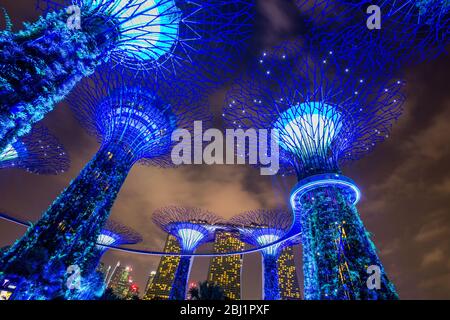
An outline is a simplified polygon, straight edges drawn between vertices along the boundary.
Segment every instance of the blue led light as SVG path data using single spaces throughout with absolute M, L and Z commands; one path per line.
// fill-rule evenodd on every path
M 274 242 L 280 239 L 281 237 L 280 235 L 274 234 L 266 234 L 257 237 L 256 240 L 261 246 L 269 244 Z M 277 244 L 263 250 L 263 253 L 269 255 L 276 255 L 281 245 L 282 244 Z
M 212 253 L 197 253 L 177 252 L 155 251 L 137 249 L 120 247 L 116 246 L 106 246 L 105 244 L 105 248 L 116 251 L 135 254 L 151 256 L 163 256 L 186 257 L 202 257 L 231 256 L 243 254 L 243 255 L 253 253 L 260 252 L 268 247 L 264 246 L 264 245 L 260 247 L 237 251 L 233 251 L 219 254 L 214 252 Z M 5 213 L 0 212 L 0 219 L 13 223 L 19 226 L 22 226 L 27 228 L 31 226 L 31 223 L 17 219 Z M 279 241 L 280 244 L 288 241 L 292 241 L 296 238 L 298 238 L 301 234 L 297 232 L 288 235 L 284 240 L 284 238 Z M 229 232 L 234 232 L 236 231 L 233 227 L 229 227 Z M 221 228 L 225 228 L 222 225 Z
M 319 150 L 322 155 L 325 155 L 330 145 L 333 141 L 335 137 L 339 132 L 342 126 L 340 114 L 335 109 L 337 108 L 322 102 L 316 102 L 305 102 L 292 107 L 281 113 L 278 119 L 274 124 L 274 128 L 279 130 L 280 146 L 286 150 L 294 153 L 300 151 L 305 157 L 309 157 L 312 149 L 316 154 Z
M 361 197 L 361 193 L 359 189 L 354 182 L 350 179 L 344 176 L 337 174 L 324 174 L 322 175 L 318 175 L 306 178 L 300 181 L 294 188 L 291 194 L 290 198 L 290 202 L 293 209 L 297 209 L 297 204 L 296 200 L 301 198 L 306 193 L 318 188 L 331 187 L 338 187 L 343 189 L 347 191 L 349 198 L 355 206 L 359 202 Z
M 205 234 L 197 230 L 193 229 L 185 228 L 180 228 L 177 233 L 180 240 L 181 239 L 183 249 L 186 251 L 191 252 L 195 249 L 205 236 Z
M 182 207 L 171 206 L 171 207 L 162 208 L 155 211 L 153 215 L 153 222 L 170 234 L 176 237 L 180 245 L 182 252 L 191 254 L 202 244 L 213 240 L 215 235 L 216 225 L 222 220 L 210 212 L 198 208 Z M 187 283 L 189 276 L 192 260 L 191 256 L 183 256 L 180 260 L 173 281 L 169 296 L 169 300 L 185 300 L 186 296 Z
M 225 122 L 230 128 L 251 129 L 277 129 L 279 136 L 279 144 L 280 174 L 296 174 L 299 179 L 312 175 L 331 172 L 340 172 L 340 167 L 343 163 L 360 158 L 365 153 L 369 153 L 376 144 L 385 140 L 391 128 L 390 124 L 400 116 L 405 98 L 402 92 L 403 82 L 396 80 L 379 81 L 347 68 L 347 64 L 330 58 L 325 65 L 311 53 L 314 49 L 290 41 L 275 48 L 265 56 L 262 63 L 255 61 L 248 74 L 233 85 L 227 96 L 223 113 Z M 249 146 L 244 156 L 248 158 L 259 146 Z M 268 69 L 272 70 L 270 76 L 265 73 Z
M 105 141 L 113 141 L 117 142 L 121 141 L 133 147 L 136 155 L 152 158 L 169 152 L 172 144 L 171 138 L 172 132 L 177 128 L 177 120 L 170 103 L 166 103 L 156 95 L 130 86 L 126 89 L 122 88 L 112 93 L 99 103 L 95 101 L 96 105 L 91 106 L 97 111 L 97 127 Z M 127 96 L 127 100 L 124 100 L 124 96 Z
M 264 219 L 258 218 L 263 212 L 242 218 L 243 225 L 262 231 L 242 232 L 243 236 L 254 245 L 262 246 L 263 240 L 281 242 L 301 232 L 304 264 L 305 299 L 393 299 L 397 297 L 395 289 L 383 273 L 383 289 L 378 292 L 368 291 L 361 279 L 367 276 L 365 266 L 374 264 L 382 266 L 375 248 L 366 231 L 355 206 L 362 195 L 353 181 L 340 175 L 340 165 L 349 160 L 354 160 L 371 151 L 376 144 L 386 139 L 393 123 L 400 116 L 405 98 L 401 91 L 401 81 L 389 80 L 384 84 L 379 79 L 359 74 L 356 69 L 346 63 L 340 64 L 336 57 L 344 58 L 337 52 L 325 60 L 314 55 L 314 49 L 290 42 L 276 48 L 261 61 L 255 61 L 254 66 L 249 73 L 235 84 L 228 95 L 224 109 L 226 123 L 235 128 L 277 128 L 280 140 L 280 167 L 283 173 L 296 174 L 299 181 L 290 198 L 294 218 L 287 226 L 273 220 L 273 214 Z M 276 241 L 275 233 L 263 233 L 265 229 L 280 229 L 284 231 Z M 276 247 L 273 243 L 270 248 L 261 250 L 264 256 L 271 257 L 266 252 Z

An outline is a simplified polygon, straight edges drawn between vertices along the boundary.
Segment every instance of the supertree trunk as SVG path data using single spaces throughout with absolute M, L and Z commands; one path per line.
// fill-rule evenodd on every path
M 277 260 L 277 256 L 273 255 L 263 254 L 262 260 L 264 271 L 263 282 L 264 296 L 264 300 L 280 300 L 281 298 L 279 289 L 278 268 Z
M 307 192 L 303 195 L 296 213 L 301 217 L 304 272 L 305 300 L 312 300 L 374 300 L 399 299 L 393 285 L 387 277 L 374 245 L 360 218 L 355 206 L 341 188 L 330 186 L 323 186 Z M 369 285 L 371 274 L 368 270 L 369 266 L 374 266 L 380 270 L 380 288 L 378 289 Z
M 0 266 L 2 273 L 22 276 L 31 290 L 26 290 L 15 299 L 50 299 L 57 295 L 65 294 L 67 277 L 67 268 L 72 265 L 78 266 L 81 271 L 81 276 L 87 276 L 88 263 L 96 256 L 96 240 L 109 215 L 114 202 L 134 162 L 130 151 L 117 145 L 105 145 L 87 165 L 65 191 L 56 199 L 36 225 L 29 228 L 25 235 L 12 246 L 0 259 Z M 54 288 L 48 292 L 34 292 L 32 288 L 38 288 L 43 285 Z M 50 282 L 57 284 L 52 285 L 46 284 Z
M 178 267 L 176 271 L 169 297 L 169 300 L 185 300 L 186 298 L 188 281 L 191 267 L 192 259 L 190 256 L 183 256 L 180 260 Z
M 103 256 L 106 251 L 105 249 L 99 249 L 97 244 L 96 246 L 92 251 L 90 255 L 91 258 L 87 261 L 86 260 L 85 269 L 85 274 L 88 275 L 92 274 L 92 273 L 96 272 L 97 267 L 98 267 Z
M 41 17 L 36 23 L 26 24 L 24 30 L 16 33 L 8 31 L 0 32 L 0 152 L 19 137 L 29 132 L 32 124 L 41 120 L 48 112 L 52 111 L 55 105 L 65 97 L 82 78 L 92 74 L 97 66 L 103 62 L 107 48 L 111 42 L 98 36 L 106 25 L 100 22 L 101 17 L 89 20 L 89 26 L 82 26 L 80 30 L 68 28 L 67 23 L 69 16 L 63 11 L 48 14 L 45 18 Z

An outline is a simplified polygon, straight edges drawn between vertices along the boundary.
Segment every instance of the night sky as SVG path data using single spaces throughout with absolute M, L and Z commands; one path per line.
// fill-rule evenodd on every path
M 388 275 L 395 284 L 402 299 L 450 299 L 450 87 L 449 82 L 450 60 L 448 55 L 406 71 L 408 97 L 404 114 L 395 126 L 390 138 L 369 155 L 345 168 L 344 173 L 356 181 L 364 193 L 358 208 L 368 230 L 373 233 L 375 242 Z M 212 211 L 227 219 L 246 210 L 275 207 L 284 201 L 274 187 L 273 178 L 259 176 L 259 170 L 244 166 L 211 166 L 201 165 L 174 169 L 161 169 L 139 166 L 133 168 L 113 208 L 111 217 L 139 231 L 143 236 L 145 242 L 134 247 L 162 251 L 165 235 L 151 223 L 152 212 L 159 207 L 171 205 L 196 206 Z M 87 135 L 75 119 L 64 101 L 42 122 L 64 143 L 72 159 L 71 170 L 59 176 L 39 176 L 16 170 L 0 170 L 0 210 L 22 219 L 34 222 L 93 156 L 99 147 L 95 139 Z M 289 0 L 259 0 L 258 32 L 254 40 L 257 48 L 263 48 L 297 32 L 301 26 Z M 119 260 L 125 265 L 133 266 L 133 276 L 143 292 L 149 271 L 156 269 L 160 258 L 119 253 L 110 251 L 104 257 L 103 262 L 113 265 Z M 242 285 L 244 299 L 261 299 L 260 254 L 245 255 Z M 5 7 L 12 19 L 16 31 L 20 29 L 23 21 L 36 21 L 35 0 L 0 0 L 0 7 Z M 25 229 L 0 220 L 0 246 L 8 245 L 24 234 Z M 191 281 L 206 280 L 209 258 L 197 258 L 192 269 Z M 220 111 L 227 88 L 225 87 L 211 94 L 211 103 L 215 111 Z M 296 259 L 301 277 L 301 247 L 298 247 Z M 296 181 L 290 179 L 283 191 L 287 194 Z M 199 251 L 207 251 L 210 247 L 204 246 Z

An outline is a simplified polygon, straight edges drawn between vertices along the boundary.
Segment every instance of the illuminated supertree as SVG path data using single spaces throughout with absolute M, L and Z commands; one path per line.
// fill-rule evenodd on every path
M 64 290 L 64 282 L 67 266 L 77 265 L 84 271 L 91 254 L 95 249 L 97 239 L 110 213 L 111 208 L 131 168 L 136 162 L 163 167 L 173 166 L 170 153 L 175 142 L 170 138 L 175 129 L 191 129 L 195 120 L 209 120 L 208 110 L 199 101 L 189 100 L 186 87 L 178 88 L 172 83 L 168 91 L 147 79 L 138 81 L 116 72 L 110 73 L 106 71 L 90 79 L 86 79 L 75 91 L 69 102 L 76 115 L 89 132 L 97 136 L 101 144 L 99 151 L 80 173 L 52 204 L 37 223 L 0 258 L 1 272 L 13 272 L 23 260 L 30 259 L 34 252 L 41 251 L 45 253 L 46 258 L 36 262 L 37 269 L 23 275 L 30 283 L 18 297 L 22 299 L 48 299 Z M 55 282 L 53 286 L 44 286 L 41 282 L 50 281 Z
M 377 73 L 381 75 L 390 75 L 395 73 L 406 64 L 414 63 L 431 58 L 445 51 L 445 47 L 450 43 L 450 24 L 449 16 L 450 2 L 446 0 L 387 0 L 375 1 L 349 0 L 297 0 L 299 8 L 308 16 L 313 25 L 314 32 L 311 33 L 318 42 L 318 47 L 323 55 L 335 55 L 339 58 L 345 57 L 348 68 L 364 68 L 363 72 Z
M 45 13 L 37 22 L 25 25 L 23 30 L 16 33 L 6 30 L 0 33 L 0 150 L 28 132 L 34 123 L 41 120 L 60 101 L 66 96 L 83 77 L 91 75 L 100 64 L 109 61 L 113 66 L 120 65 L 132 70 L 149 72 L 148 77 L 162 77 L 192 67 L 197 72 L 190 72 L 189 76 L 201 77 L 198 82 L 205 83 L 209 76 L 223 76 L 227 71 L 231 57 L 239 53 L 252 31 L 253 9 L 253 0 L 83 0 L 40 0 L 37 7 Z
M 287 212 L 278 210 L 266 210 L 263 209 L 246 212 L 232 218 L 229 222 L 239 231 L 243 241 L 254 246 L 265 246 L 282 238 L 288 232 L 292 222 L 292 215 Z M 264 300 L 281 300 L 279 287 L 278 274 L 278 268 L 277 261 L 283 249 L 287 246 L 298 244 L 301 238 L 297 237 L 261 250 L 263 269 L 263 292 Z
M 222 220 L 210 212 L 198 208 L 180 207 L 172 206 L 170 207 L 162 208 L 155 211 L 153 215 L 153 222 L 166 232 L 176 237 L 181 246 L 181 253 L 186 255 L 181 257 L 178 267 L 176 271 L 169 297 L 170 300 L 186 300 L 187 285 L 192 262 L 192 257 L 188 254 L 193 254 L 198 247 L 203 244 L 214 240 L 215 231 Z
M 0 169 L 13 168 L 19 168 L 35 174 L 54 175 L 67 171 L 70 165 L 70 159 L 63 146 L 59 143 L 58 139 L 51 134 L 45 127 L 40 126 L 36 126 L 29 134 L 23 137 L 18 141 L 8 146 L 0 156 Z
M 136 244 L 142 242 L 142 236 L 138 233 L 132 229 L 118 222 L 112 220 L 108 220 L 97 238 L 96 245 L 96 249 L 93 255 L 92 263 L 91 265 L 93 270 L 97 268 L 103 255 L 110 248 L 107 246 L 116 246 Z
M 366 78 L 353 74 L 350 70 L 325 60 L 315 61 L 299 48 L 286 45 L 262 56 L 255 67 L 256 74 L 235 84 L 228 95 L 224 116 L 228 125 L 239 128 L 278 129 L 278 135 L 274 134 L 272 139 L 279 138 L 281 173 L 296 173 L 299 182 L 290 195 L 294 214 L 294 227 L 301 228 L 304 260 L 305 299 L 395 299 L 397 295 L 393 286 L 386 276 L 374 246 L 357 212 L 356 205 L 360 198 L 360 192 L 354 182 L 341 174 L 340 164 L 356 159 L 373 149 L 375 145 L 388 137 L 392 124 L 401 115 L 404 98 L 401 92 L 402 81 L 392 81 L 380 86 Z M 381 279 L 381 289 L 375 290 L 365 282 L 368 277 L 367 268 L 373 265 L 380 269 Z

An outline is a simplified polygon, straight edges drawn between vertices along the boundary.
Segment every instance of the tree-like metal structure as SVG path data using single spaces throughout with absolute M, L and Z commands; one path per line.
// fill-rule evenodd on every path
M 116 72 L 109 73 L 105 70 L 91 79 L 84 81 L 75 91 L 70 100 L 71 106 L 82 123 L 90 133 L 97 135 L 101 144 L 99 151 L 80 173 L 52 204 L 37 223 L 0 258 L 1 272 L 12 272 L 25 259 L 32 259 L 33 252 L 39 250 L 45 253 L 46 259 L 36 261 L 37 269 L 23 275 L 29 283 L 18 298 L 48 299 L 63 294 L 66 268 L 71 265 L 77 265 L 83 270 L 87 270 L 86 264 L 95 248 L 95 243 L 109 215 L 114 202 L 132 166 L 137 162 L 163 167 L 173 166 L 170 156 L 172 144 L 171 136 L 175 129 L 191 129 L 195 120 L 209 120 L 208 110 L 200 102 L 188 97 L 186 87 L 178 88 L 172 83 L 168 88 L 148 80 L 138 80 Z M 56 283 L 52 286 L 42 285 L 49 279 Z
M 260 210 L 255 210 L 243 213 L 230 219 L 230 224 L 240 232 L 242 241 L 257 247 L 267 245 L 276 241 L 284 237 L 290 229 L 293 219 L 292 215 L 285 211 L 279 210 L 270 210 L 262 209 Z M 300 238 L 296 237 L 264 249 L 261 251 L 263 268 L 263 294 L 264 300 L 281 300 L 278 277 L 278 266 L 277 261 L 283 249 L 287 246 L 291 246 L 300 243 Z
M 323 56 L 334 55 L 339 58 L 346 57 L 347 68 L 363 68 L 363 71 L 381 75 L 393 75 L 406 65 L 434 57 L 444 51 L 449 42 L 450 36 L 449 32 L 450 28 L 449 12 L 450 4 L 448 0 L 382 0 L 377 2 L 354 0 L 297 0 L 299 8 L 309 17 L 312 24 L 314 37 Z
M 35 174 L 50 175 L 54 175 L 62 173 L 68 170 L 70 165 L 70 159 L 65 149 L 60 143 L 57 138 L 50 133 L 47 128 L 40 126 L 36 126 L 30 133 L 14 143 L 8 146 L 0 155 L 0 169 L 13 168 L 19 168 Z
M 331 61 L 317 60 L 308 56 L 303 49 L 287 45 L 276 49 L 273 53 L 264 55 L 259 59 L 256 74 L 235 84 L 228 95 L 224 116 L 228 125 L 244 129 L 277 129 L 280 149 L 280 165 L 283 173 L 296 173 L 300 183 L 292 191 L 291 200 L 297 229 L 301 226 L 304 257 L 305 299 L 389 299 L 398 297 L 386 275 L 373 245 L 357 212 L 356 205 L 360 197 L 360 192 L 353 181 L 341 175 L 340 165 L 350 160 L 355 160 L 372 150 L 376 144 L 388 138 L 392 123 L 401 115 L 404 97 L 401 91 L 403 81 L 391 81 L 383 85 L 376 84 Z M 381 290 L 373 290 L 366 285 L 367 266 L 377 265 L 381 271 Z
M 160 77 L 190 68 L 195 69 L 188 76 L 202 76 L 201 82 L 213 74 L 222 76 L 226 73 L 229 59 L 239 52 L 252 30 L 253 10 L 253 0 L 126 0 L 39 0 L 38 5 L 46 14 L 33 24 L 25 24 L 24 30 L 16 33 L 7 30 L 0 33 L 0 150 L 28 132 L 32 124 L 40 120 L 54 108 L 55 104 L 63 99 L 83 77 L 91 75 L 98 66 L 106 61 L 135 70 L 150 72 L 149 77 Z
M 107 246 L 112 246 L 131 245 L 140 243 L 143 240 L 141 235 L 134 230 L 116 221 L 112 220 L 108 220 L 97 238 L 96 245 L 96 251 L 94 254 L 95 259 L 93 259 L 92 268 L 95 269 L 97 268 L 103 255 L 110 248 Z
M 153 222 L 163 230 L 168 233 L 176 237 L 180 245 L 183 254 L 192 254 L 201 245 L 207 242 L 214 241 L 215 230 L 220 227 L 221 219 L 212 213 L 198 208 L 182 207 L 173 206 L 162 208 L 155 211 L 153 215 Z M 187 285 L 192 262 L 192 257 L 186 255 L 181 257 L 179 264 L 176 271 L 169 297 L 170 300 L 185 300 L 187 292 Z

